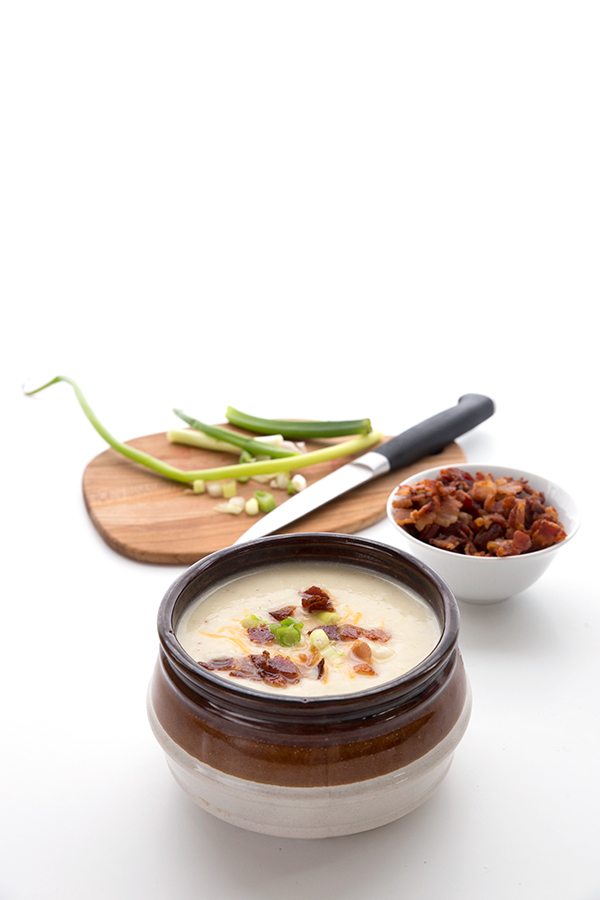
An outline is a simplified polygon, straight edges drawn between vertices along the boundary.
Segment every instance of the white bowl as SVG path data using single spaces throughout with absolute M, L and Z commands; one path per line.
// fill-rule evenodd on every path
M 392 502 L 398 486 L 390 494 L 387 504 L 387 516 L 404 543 L 406 550 L 432 568 L 446 581 L 457 598 L 468 602 L 484 604 L 498 602 L 525 590 L 541 576 L 556 555 L 573 537 L 580 525 L 574 501 L 562 488 L 545 478 L 518 468 L 484 464 L 465 464 L 454 466 L 473 475 L 478 472 L 490 473 L 495 477 L 508 476 L 525 478 L 533 488 L 544 493 L 547 504 L 555 507 L 567 534 L 566 539 L 546 549 L 534 551 L 515 556 L 497 557 L 468 556 L 435 547 L 414 537 L 396 523 L 393 513 Z M 450 466 L 441 466 L 422 471 L 404 480 L 401 484 L 413 484 L 424 479 L 435 479 L 442 469 Z

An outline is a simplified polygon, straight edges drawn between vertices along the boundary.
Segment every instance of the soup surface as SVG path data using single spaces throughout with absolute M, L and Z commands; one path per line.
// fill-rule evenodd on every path
M 430 605 L 409 590 L 384 577 L 347 564 L 312 562 L 287 562 L 260 568 L 218 585 L 188 606 L 177 628 L 177 638 L 186 652 L 198 663 L 228 681 L 235 681 L 260 692 L 302 696 L 319 696 L 355 693 L 387 682 L 411 670 L 433 650 L 441 637 L 441 626 Z

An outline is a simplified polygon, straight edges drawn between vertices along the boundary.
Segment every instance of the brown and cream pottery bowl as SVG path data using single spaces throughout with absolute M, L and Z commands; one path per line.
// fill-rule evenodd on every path
M 308 533 L 268 537 L 217 552 L 191 566 L 169 589 L 160 608 L 158 620 L 160 652 L 147 699 L 150 722 L 176 780 L 198 805 L 220 818 L 247 829 L 278 836 L 313 838 L 354 833 L 386 824 L 406 814 L 425 801 L 447 773 L 455 749 L 465 731 L 470 713 L 470 693 L 458 645 L 459 617 L 456 601 L 447 585 L 426 565 L 393 547 L 355 536 L 322 533 Z M 242 678 L 225 678 L 201 665 L 184 650 L 175 633 L 186 609 L 216 587 L 253 571 L 289 562 L 346 564 L 400 585 L 429 605 L 439 623 L 440 638 L 433 650 L 410 670 L 373 688 L 362 678 L 356 690 L 343 694 L 306 696 L 286 694 L 286 690 L 264 694 Z

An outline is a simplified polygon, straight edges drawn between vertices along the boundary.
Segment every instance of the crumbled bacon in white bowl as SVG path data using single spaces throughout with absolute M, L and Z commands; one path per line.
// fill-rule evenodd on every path
M 568 494 L 552 482 L 531 473 L 499 466 L 465 465 L 460 468 L 435 468 L 414 475 L 395 488 L 387 501 L 388 518 L 403 537 L 412 553 L 436 570 L 449 584 L 456 596 L 471 602 L 488 603 L 504 599 L 529 587 L 547 567 L 556 551 L 574 535 L 578 525 L 575 504 Z
M 458 468 L 442 468 L 435 479 L 426 479 L 398 486 L 391 504 L 395 521 L 415 537 L 438 548 L 472 556 L 490 556 L 503 557 L 545 549 L 565 539 L 567 535 L 558 515 L 556 508 L 547 504 L 544 494 L 531 486 L 526 478 L 517 478 L 478 471 L 474 474 Z

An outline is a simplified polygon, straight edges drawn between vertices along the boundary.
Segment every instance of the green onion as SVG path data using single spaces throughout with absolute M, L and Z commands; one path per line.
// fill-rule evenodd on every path
M 217 440 L 224 441 L 256 455 L 260 454 L 274 458 L 288 457 L 294 455 L 299 455 L 297 451 L 288 450 L 265 442 L 260 442 L 220 427 L 207 424 L 189 416 L 179 409 L 173 409 L 174 413 L 192 428 Z
M 192 483 L 192 488 L 194 493 L 205 493 L 206 487 L 204 480 L 198 479 Z
M 280 432 L 285 438 L 292 439 L 326 438 L 359 434 L 367 434 L 372 430 L 370 419 L 320 422 L 316 421 L 290 421 L 261 418 L 244 413 L 228 405 L 226 412 L 227 421 L 232 424 L 254 433 L 265 434 Z
M 244 463 L 253 462 L 256 458 L 246 450 L 242 450 L 241 454 L 239 456 L 239 463 Z M 241 476 L 236 479 L 240 483 L 246 483 L 250 480 L 250 476 Z
M 172 443 L 182 444 L 219 452 L 224 452 L 238 454 L 239 448 L 231 443 L 216 439 L 196 430 L 177 429 L 173 429 L 166 432 L 167 440 Z
M 245 504 L 245 511 L 247 515 L 252 516 L 257 515 L 259 511 L 259 507 L 257 499 L 253 497 L 247 500 Z
M 335 612 L 322 611 L 315 613 L 316 618 L 321 622 L 328 625 L 337 623 L 339 621 L 340 617 L 339 613 Z
M 318 650 L 322 651 L 329 645 L 330 641 L 329 637 L 323 629 L 317 628 L 310 633 L 310 642 L 311 646 Z
M 223 482 L 222 487 L 222 496 L 227 499 L 235 497 L 237 492 L 237 485 L 235 480 L 228 480 Z
M 167 440 L 171 443 L 187 445 L 218 452 L 239 454 L 239 446 L 235 445 L 228 441 L 216 439 L 200 431 L 192 429 L 172 429 L 166 432 Z M 255 438 L 262 448 L 265 443 L 281 449 L 284 442 L 282 435 L 268 435 Z M 256 458 L 246 451 L 242 451 L 242 456 L 246 457 L 239 461 L 247 461 Z M 282 449 L 294 450 L 293 446 Z M 226 431 L 228 436 L 232 432 Z
M 240 515 L 244 508 L 243 498 L 238 498 L 242 500 L 242 504 L 234 502 L 238 499 L 234 497 L 223 503 L 218 504 L 215 508 L 217 511 L 234 515 Z
M 320 651 L 322 656 L 328 661 L 328 663 L 334 666 L 339 666 L 344 659 L 346 655 L 343 650 L 330 644 Z
M 279 459 L 265 460 L 206 469 L 190 473 L 182 473 L 193 477 L 182 479 L 192 481 L 196 479 L 215 480 L 232 477 L 236 478 L 248 476 L 267 475 L 280 471 L 287 471 L 305 468 L 334 459 L 362 452 L 381 441 L 384 436 L 379 432 L 371 432 L 367 435 L 361 436 L 344 442 L 329 445 L 320 449 L 296 456 Z
M 261 435 L 256 437 L 256 440 L 260 443 L 269 443 L 274 446 L 278 447 L 282 447 L 284 443 L 283 435 L 279 434 L 275 434 L 271 435 Z M 294 445 L 286 449 L 293 449 L 291 450 L 297 449 Z
M 300 642 L 303 623 L 291 617 L 287 617 L 279 623 L 274 623 L 268 627 L 278 643 L 283 646 L 292 646 Z
M 300 633 L 292 626 L 284 628 L 278 628 L 275 633 L 275 639 L 280 645 L 288 647 L 293 646 L 300 642 Z
M 297 472 L 291 479 L 288 484 L 287 487 L 288 494 L 293 495 L 298 492 L 305 489 L 307 486 L 307 482 L 304 476 Z
M 201 472 L 187 472 L 171 465 L 143 451 L 137 449 L 123 442 L 118 441 L 99 421 L 87 402 L 81 390 L 75 381 L 66 376 L 56 376 L 45 384 L 33 390 L 25 392 L 26 396 L 32 396 L 50 386 L 60 382 L 68 383 L 73 389 L 78 401 L 86 416 L 100 436 L 117 452 L 129 459 L 153 471 L 158 474 L 179 482 L 192 482 L 203 478 Z
M 303 622 L 293 617 L 286 617 L 277 624 L 284 626 L 293 626 L 301 630 L 304 626 Z
M 254 495 L 257 501 L 259 509 L 262 513 L 267 513 L 273 510 L 277 505 L 275 499 L 271 493 L 261 490 L 257 490 Z
M 31 391 L 25 392 L 27 396 L 31 396 L 59 382 L 65 382 L 71 386 L 84 413 L 94 428 L 112 449 L 130 460 L 143 466 L 158 474 L 175 481 L 188 484 L 200 481 L 213 481 L 228 478 L 234 478 L 294 470 L 365 451 L 382 439 L 382 433 L 374 432 L 340 443 L 335 444 L 304 454 L 291 455 L 284 458 L 250 462 L 198 470 L 184 470 L 169 464 L 147 453 L 118 440 L 101 424 L 87 402 L 79 386 L 67 376 L 57 376 L 49 382 Z
M 250 614 L 241 621 L 241 625 L 246 629 L 266 624 L 269 624 L 269 621 L 263 617 L 260 617 L 255 614 Z

